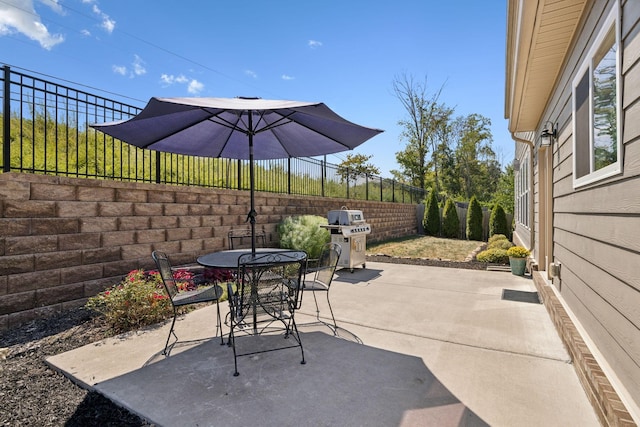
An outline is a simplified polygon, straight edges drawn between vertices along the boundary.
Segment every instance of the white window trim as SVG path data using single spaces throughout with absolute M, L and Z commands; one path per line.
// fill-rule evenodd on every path
M 604 22 L 584 61 L 573 80 L 572 87 L 573 144 L 573 187 L 578 188 L 621 173 L 623 164 L 622 129 L 622 120 L 621 97 L 622 89 L 621 84 L 621 58 L 622 48 L 620 40 L 620 29 L 619 2 L 616 1 Z M 592 74 L 592 60 L 612 25 L 615 25 L 615 43 L 617 47 L 616 56 L 616 101 L 617 139 L 616 143 L 618 156 L 617 161 L 596 171 L 593 171 L 593 114 L 593 86 L 591 78 Z M 576 176 L 577 171 L 576 140 L 576 124 L 575 120 L 576 104 L 575 87 L 589 69 L 589 113 L 590 145 L 591 149 L 590 158 L 590 168 L 591 172 L 581 177 Z
M 530 205 L 532 202 L 530 199 L 531 189 L 530 170 L 529 166 L 530 162 L 529 157 L 529 153 L 525 153 L 520 160 L 520 168 L 516 177 L 516 222 L 527 229 L 530 229 Z

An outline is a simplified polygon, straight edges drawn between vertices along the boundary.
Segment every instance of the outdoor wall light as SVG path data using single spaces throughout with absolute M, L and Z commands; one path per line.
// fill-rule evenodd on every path
M 557 137 L 557 127 L 551 121 L 547 121 L 543 130 L 540 135 L 540 146 L 551 146 Z

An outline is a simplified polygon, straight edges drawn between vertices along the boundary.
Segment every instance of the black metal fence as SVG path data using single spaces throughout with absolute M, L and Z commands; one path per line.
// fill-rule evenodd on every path
M 2 118 L 0 122 L 2 155 L 0 167 L 3 172 L 19 172 L 126 181 L 187 185 L 245 190 L 249 190 L 249 173 L 248 162 L 244 160 L 187 156 L 140 149 L 115 139 L 89 127 L 89 123 L 99 123 L 127 119 L 139 113 L 141 108 L 131 104 L 90 93 L 76 87 L 44 79 L 13 70 L 5 65 L 1 76 Z M 255 161 L 255 187 L 257 191 L 406 203 L 420 203 L 425 197 L 424 190 L 381 177 L 369 176 L 347 181 L 339 174 L 337 166 L 316 158 L 291 158 L 279 160 Z

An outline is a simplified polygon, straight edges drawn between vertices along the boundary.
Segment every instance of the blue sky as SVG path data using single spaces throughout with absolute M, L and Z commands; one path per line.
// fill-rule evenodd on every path
M 456 110 L 456 115 L 478 113 L 492 119 L 493 148 L 504 165 L 513 159 L 513 146 L 504 117 L 506 1 L 443 0 L 326 0 L 258 1 L 233 2 L 212 0 L 154 1 L 129 0 L 0 0 L 0 62 L 132 98 L 135 105 L 142 106 L 152 96 L 204 96 L 221 97 L 256 96 L 264 98 L 323 102 L 347 120 L 386 131 L 359 147 L 353 152 L 373 155 L 370 162 L 379 167 L 383 176 L 390 177 L 389 171 L 398 168 L 395 154 L 407 145 L 400 137 L 402 129 L 397 123 L 408 116 L 393 92 L 393 81 L 404 74 L 420 82 L 427 80 L 428 93 L 434 93 L 444 85 L 440 100 Z M 338 163 L 345 158 L 346 152 L 327 157 L 329 162 Z

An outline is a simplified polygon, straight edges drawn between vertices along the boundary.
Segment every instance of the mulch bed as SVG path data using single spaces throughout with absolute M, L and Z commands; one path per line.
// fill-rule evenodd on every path
M 151 426 L 146 421 L 118 406 L 98 393 L 85 390 L 67 378 L 49 368 L 44 361 L 47 357 L 65 352 L 108 337 L 110 333 L 106 325 L 83 308 L 76 308 L 59 314 L 54 317 L 32 321 L 0 333 L 0 403 L 0 426 L 108 426 Z M 367 256 L 367 261 L 475 269 L 486 269 L 486 264 L 473 261 L 460 262 L 447 260 L 402 258 L 383 255 Z

